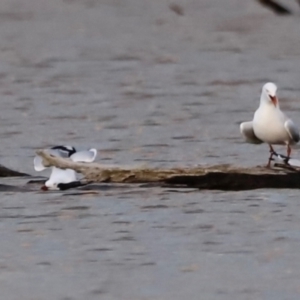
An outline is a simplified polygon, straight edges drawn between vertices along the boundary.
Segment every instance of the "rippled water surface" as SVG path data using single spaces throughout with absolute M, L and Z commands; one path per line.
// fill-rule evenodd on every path
M 278 83 L 281 105 L 299 125 L 300 19 L 298 15 L 291 17 L 277 17 L 254 1 L 224 0 L 181 1 L 147 0 L 2 0 L 0 4 L 0 41 L 1 145 L 0 162 L 5 166 L 35 175 L 31 164 L 35 149 L 57 144 L 95 147 L 99 150 L 98 160 L 107 164 L 145 165 L 159 167 L 184 166 L 224 163 L 252 166 L 266 163 L 268 153 L 266 145 L 254 146 L 245 144 L 239 134 L 239 122 L 251 119 L 258 102 L 261 87 L 267 80 Z M 228 192 L 166 189 L 127 185 L 97 185 L 85 190 L 46 193 L 39 191 L 39 186 L 26 186 L 27 179 L 3 179 L 0 206 L 0 265 L 1 271 L 0 288 L 3 299 L 44 300 L 119 299 L 229 299 L 298 300 L 300 296 L 299 279 L 300 273 L 299 192 L 295 190 L 260 190 L 245 192 Z M 170 10 L 170 3 L 180 4 L 180 9 Z M 287 1 L 296 10 L 300 9 L 291 1 Z

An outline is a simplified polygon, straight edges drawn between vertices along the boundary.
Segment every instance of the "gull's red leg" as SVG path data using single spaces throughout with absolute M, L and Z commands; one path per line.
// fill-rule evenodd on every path
M 290 158 L 291 152 L 291 148 L 289 144 L 287 147 L 287 157 Z
M 268 162 L 266 166 L 268 168 L 270 168 L 271 164 L 271 161 L 275 151 L 274 150 L 272 146 L 273 145 L 269 145 L 270 149 L 270 154 Z

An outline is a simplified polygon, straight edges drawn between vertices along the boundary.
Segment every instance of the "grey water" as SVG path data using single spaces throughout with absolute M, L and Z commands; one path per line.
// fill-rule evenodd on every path
M 278 17 L 254 1 L 224 0 L 180 1 L 146 0 L 1 0 L 0 5 L 0 125 L 1 150 L 0 163 L 7 167 L 34 175 L 32 160 L 36 149 L 61 144 L 98 148 L 98 162 L 110 164 L 142 165 L 161 167 L 207 165 L 225 163 L 246 166 L 264 165 L 267 161 L 268 149 L 266 145 L 253 146 L 244 143 L 239 133 L 239 122 L 251 119 L 258 104 L 261 87 L 266 81 L 274 81 L 278 86 L 281 107 L 299 124 L 300 17 L 298 13 L 290 17 Z M 94 190 L 44 193 L 37 187 L 25 188 L 27 179 L 16 179 L 1 179 L 1 183 L 21 187 L 19 191 L 6 189 L 0 193 L 0 281 L 1 299 L 45 300 L 114 299 L 146 300 L 177 299 L 299 299 L 300 254 L 299 213 L 299 190 L 257 190 L 246 192 L 227 192 L 149 188 L 130 185 L 106 185 Z M 174 3 L 181 7 L 180 14 L 169 8 Z M 296 2 L 286 1 L 298 12 Z

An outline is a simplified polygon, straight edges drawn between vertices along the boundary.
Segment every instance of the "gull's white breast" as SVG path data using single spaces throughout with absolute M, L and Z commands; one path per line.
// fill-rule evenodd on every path
M 253 124 L 253 129 L 256 136 L 261 140 L 269 144 L 287 144 L 292 142 L 291 138 L 288 133 L 284 125 L 287 119 L 287 117 L 283 114 L 281 110 L 271 106 L 267 105 L 261 105 L 257 110 L 254 115 Z

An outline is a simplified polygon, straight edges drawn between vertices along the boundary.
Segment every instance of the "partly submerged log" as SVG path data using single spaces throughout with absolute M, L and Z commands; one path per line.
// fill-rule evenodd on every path
M 26 176 L 30 176 L 27 174 L 16 171 L 10 169 L 5 167 L 2 165 L 0 165 L 0 177 L 13 177 Z
M 176 176 L 166 179 L 165 182 L 171 185 L 193 187 L 201 189 L 219 190 L 236 191 L 257 189 L 264 188 L 270 188 L 289 189 L 300 188 L 300 173 L 291 173 L 273 172 L 266 173 L 262 172 L 258 169 L 256 174 L 253 174 L 246 169 L 245 170 L 237 169 L 236 171 L 230 172 L 209 172 L 204 175 L 196 176 L 198 175 L 184 176 Z
M 136 167 L 137 168 L 123 167 L 107 166 L 96 163 L 82 163 L 74 162 L 69 159 L 54 157 L 39 149 L 36 153 L 43 158 L 43 164 L 46 166 L 53 166 L 64 169 L 68 168 L 74 170 L 79 173 L 82 173 L 87 181 L 98 182 L 123 183 L 158 183 L 163 186 L 186 187 L 190 187 L 202 189 L 227 190 L 246 190 L 264 188 L 300 188 L 300 172 L 294 170 L 284 169 L 268 169 L 264 167 L 244 168 L 227 165 L 219 165 L 207 167 L 183 168 L 160 169 L 156 168 Z

